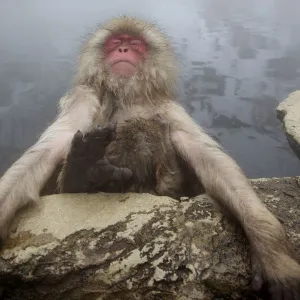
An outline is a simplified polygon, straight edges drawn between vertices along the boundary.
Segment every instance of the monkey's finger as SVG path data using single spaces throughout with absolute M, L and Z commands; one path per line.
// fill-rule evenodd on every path
M 132 172 L 128 169 L 124 168 L 119 168 L 113 165 L 109 164 L 109 162 L 105 159 L 101 159 L 92 167 L 89 169 L 87 174 L 90 182 L 97 183 L 98 185 L 102 185 L 105 184 L 110 181 L 118 181 L 127 180 L 132 176 Z
M 110 123 L 106 128 L 106 135 L 107 133 L 106 138 L 107 142 L 110 142 L 116 139 L 116 134 L 117 136 L 116 130 L 117 126 L 116 122 L 114 123 Z
M 104 157 L 102 158 L 104 159 L 101 159 L 96 162 L 96 166 L 104 166 L 109 164 L 108 160 Z
M 110 181 L 113 173 L 114 171 L 114 166 L 105 163 L 105 161 L 99 161 L 99 163 L 90 168 L 87 173 L 88 180 L 92 183 L 96 183 L 98 185 L 102 185 Z
M 113 165 L 117 165 L 119 160 L 118 158 L 120 158 L 116 155 L 110 155 L 108 158 L 109 163 Z
M 92 168 L 89 172 L 92 180 L 98 181 L 99 184 L 103 184 L 109 181 L 125 181 L 131 178 L 133 174 L 132 171 L 126 168 L 120 168 L 110 164 L 106 164 L 100 161 L 99 160 L 99 164 L 98 164 Z
M 82 149 L 81 149 L 84 143 L 83 142 L 83 134 L 79 129 L 74 135 L 72 141 L 71 140 L 71 145 L 70 154 L 72 154 L 72 155 L 76 153 L 77 155 L 80 152 L 82 152 Z
M 114 123 L 110 123 L 106 126 L 101 125 L 97 125 L 95 129 L 99 131 L 106 130 L 106 132 L 111 132 L 116 131 L 117 126 L 117 122 L 112 122 Z
M 116 139 L 116 125 L 112 124 L 110 124 L 106 127 L 101 126 L 97 126 L 90 134 L 90 138 L 97 140 L 106 144 Z
M 79 129 L 74 135 L 72 140 L 72 144 L 74 144 L 82 141 L 83 135 L 83 134 Z
M 114 123 L 109 123 L 107 127 L 108 130 L 112 132 L 116 131 L 117 126 L 117 122 L 112 122 Z
M 133 175 L 132 171 L 127 168 L 120 168 L 114 167 L 114 170 L 111 176 L 111 180 L 129 180 L 132 176 Z
M 107 141 L 109 141 L 110 142 L 115 140 L 117 135 L 116 132 L 111 132 L 108 136 Z

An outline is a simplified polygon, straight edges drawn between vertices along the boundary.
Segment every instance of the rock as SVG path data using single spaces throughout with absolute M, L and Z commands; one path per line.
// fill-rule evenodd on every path
M 288 96 L 288 98 L 281 102 L 277 108 L 277 115 L 278 119 L 282 122 L 283 128 L 284 130 L 291 148 L 300 160 L 300 91 L 295 91 Z
M 77 299 L 88 300 L 119 300 L 140 299 L 147 300 L 162 299 L 166 300 L 211 299 L 249 299 L 250 263 L 248 244 L 241 229 L 230 223 L 208 196 L 204 195 L 182 201 L 178 201 L 165 197 L 158 197 L 145 194 L 100 194 L 55 195 L 43 197 L 37 206 L 28 208 L 20 213 L 13 225 L 12 233 L 0 253 L 0 284 L 3 290 L 2 299 L 69 300 Z M 264 198 L 268 207 L 283 223 L 296 250 L 300 255 L 300 223 L 299 219 L 300 207 L 300 188 L 296 177 L 252 180 L 253 185 L 258 193 Z

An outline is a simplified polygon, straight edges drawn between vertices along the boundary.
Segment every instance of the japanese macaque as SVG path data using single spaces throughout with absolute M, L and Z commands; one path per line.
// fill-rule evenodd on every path
M 263 204 L 238 166 L 229 156 L 222 151 L 221 147 L 198 126 L 175 100 L 177 73 L 175 59 L 167 38 L 154 25 L 132 17 L 121 17 L 107 22 L 93 34 L 83 47 L 74 86 L 61 100 L 57 119 L 46 130 L 35 144 L 23 154 L 3 176 L 0 181 L 0 231 L 3 239 L 7 234 L 10 222 L 18 209 L 32 201 L 37 201 L 43 187 L 57 166 L 67 157 L 73 137 L 78 130 L 85 135 L 98 125 L 106 126 L 111 123 L 120 123 L 138 118 L 150 119 L 159 113 L 168 122 L 170 139 L 177 154 L 188 168 L 192 170 L 198 181 L 215 200 L 235 217 L 244 230 L 249 240 L 253 258 L 253 289 L 260 290 L 266 286 L 271 299 L 300 299 L 300 267 L 282 226 Z M 118 170 L 126 177 L 132 166 L 124 166 L 124 170 Z

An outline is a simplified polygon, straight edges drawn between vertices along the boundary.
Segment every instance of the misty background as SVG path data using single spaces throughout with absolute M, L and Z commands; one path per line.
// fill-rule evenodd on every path
M 97 0 L 74 1 L 44 0 L 0 0 L 0 175 L 30 146 L 35 143 L 38 137 L 55 116 L 58 102 L 70 86 L 80 45 L 86 36 L 97 26 L 111 17 L 126 14 L 137 16 L 153 21 L 169 35 L 174 45 L 181 67 L 181 96 L 180 101 L 197 122 L 210 134 L 220 142 L 226 150 L 239 164 L 249 177 L 293 176 L 300 175 L 300 162 L 290 149 L 275 113 L 275 107 L 294 90 L 300 89 L 300 0 L 255 0 L 251 1 L 241 0 L 153 0 L 149 1 L 131 0 L 124 1 L 120 0 L 101 1 Z

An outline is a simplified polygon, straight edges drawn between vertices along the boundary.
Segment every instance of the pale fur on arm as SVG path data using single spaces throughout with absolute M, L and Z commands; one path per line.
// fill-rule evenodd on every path
M 0 236 L 5 237 L 12 218 L 17 210 L 30 202 L 38 200 L 40 192 L 44 185 L 51 175 L 55 168 L 67 154 L 70 143 L 77 130 L 86 131 L 90 130 L 99 114 L 100 110 L 100 104 L 93 89 L 83 86 L 77 86 L 64 97 L 60 100 L 58 117 L 45 131 L 35 145 L 29 148 L 5 173 L 0 180 Z
M 266 273 L 271 278 L 284 280 L 287 275 L 292 275 L 296 278 L 300 278 L 300 268 L 296 261 L 290 257 L 291 251 L 287 237 L 283 228 L 279 221 L 268 210 L 253 189 L 248 180 L 234 160 L 227 155 L 221 148 L 219 144 L 206 134 L 189 116 L 182 107 L 174 103 L 165 108 L 166 113 L 172 122 L 171 137 L 174 146 L 178 152 L 188 163 L 194 170 L 196 174 L 208 193 L 236 218 L 243 227 L 255 254 L 260 259 Z M 282 261 L 284 261 L 286 269 L 283 269 Z

